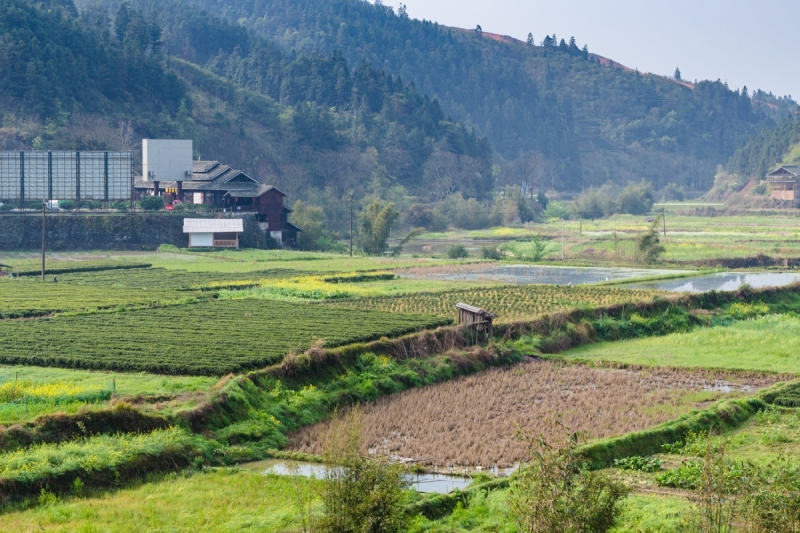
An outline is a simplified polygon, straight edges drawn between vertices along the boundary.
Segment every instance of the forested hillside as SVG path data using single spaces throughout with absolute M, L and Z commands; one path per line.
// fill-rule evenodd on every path
M 800 115 L 795 115 L 784 121 L 775 128 L 764 130 L 752 138 L 742 147 L 735 152 L 728 164 L 728 172 L 738 175 L 744 178 L 761 178 L 780 164 L 786 164 L 795 165 L 800 164 Z
M 514 183 L 553 186 L 575 190 L 612 180 L 619 183 L 646 178 L 659 188 L 671 182 L 699 190 L 710 188 L 716 165 L 725 163 L 738 147 L 786 110 L 781 106 L 753 103 L 748 93 L 730 90 L 725 84 L 718 82 L 680 83 L 667 78 L 600 66 L 575 44 L 568 44 L 557 37 L 545 38 L 547 46 L 532 46 L 516 42 L 500 42 L 477 32 L 456 31 L 433 23 L 411 19 L 403 10 L 397 13 L 387 6 L 355 0 L 181 0 L 244 26 L 292 51 L 327 56 L 338 50 L 352 66 L 363 60 L 415 84 L 418 90 L 440 100 L 444 113 L 486 135 L 503 159 L 501 180 Z M 217 45 L 196 52 L 198 61 L 222 51 L 216 60 L 222 74 L 227 56 L 234 55 L 233 32 L 221 36 Z M 144 0 L 156 12 L 162 2 Z M 179 37 L 180 27 L 173 36 L 190 43 L 191 36 Z M 119 0 L 105 0 L 113 6 Z
M 438 200 L 458 191 L 469 197 L 485 198 L 493 188 L 490 144 L 460 124 L 447 120 L 438 103 L 399 79 L 363 64 L 352 69 L 340 54 L 304 56 L 288 53 L 234 25 L 174 2 L 164 2 L 161 16 L 153 17 L 126 3 L 112 13 L 96 3 L 80 12 L 67 0 L 54 7 L 26 0 L 10 0 L 0 5 L 0 42 L 8 52 L 0 66 L 0 97 L 3 103 L 2 142 L 6 148 L 136 148 L 140 137 L 193 137 L 197 156 L 223 160 L 283 189 L 293 199 L 301 198 L 325 206 L 330 226 L 344 229 L 344 199 L 354 192 L 358 201 L 367 196 L 402 201 L 411 193 L 427 200 Z M 224 76 L 218 76 L 193 61 Z

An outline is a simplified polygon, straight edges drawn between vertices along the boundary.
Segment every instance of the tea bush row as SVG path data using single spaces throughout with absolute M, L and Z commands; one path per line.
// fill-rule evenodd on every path
M 211 301 L 159 308 L 75 316 L 65 316 L 27 321 L 0 321 L 0 362 L 8 364 L 25 364 L 178 374 L 215 375 L 262 367 L 279 361 L 291 350 L 305 350 L 316 341 L 331 346 L 374 340 L 384 336 L 394 336 L 446 324 L 450 320 L 428 316 L 393 314 L 368 310 L 338 309 L 316 304 L 291 303 L 265 300 L 233 300 L 229 301 Z
M 138 270 L 124 270 L 84 273 L 75 274 L 59 278 L 62 282 L 71 284 L 135 288 L 189 290 L 218 290 L 228 283 L 235 287 L 238 283 L 255 284 L 252 280 L 287 277 L 301 275 L 301 272 L 288 269 L 273 269 L 254 272 L 194 272 L 183 270 L 175 270 L 160 268 L 149 268 Z
M 463 302 L 484 308 L 499 315 L 497 322 L 505 322 L 527 319 L 540 314 L 567 310 L 583 306 L 594 306 L 599 307 L 627 303 L 633 303 L 651 300 L 656 293 L 652 291 L 626 289 L 617 287 L 587 286 L 525 285 L 493 288 L 483 288 L 430 293 L 421 293 L 390 297 L 370 297 L 339 301 L 328 305 L 364 309 L 372 309 L 400 313 L 427 314 L 454 318 L 456 314 L 455 303 Z
M 38 280 L 22 279 L 23 280 L 0 280 L 0 293 L 2 300 L 0 307 L 0 319 L 27 318 L 47 315 L 58 312 L 81 311 L 153 304 L 157 302 L 172 301 L 186 298 L 189 294 L 171 290 L 148 290 L 147 288 L 90 286 L 48 281 L 44 283 Z

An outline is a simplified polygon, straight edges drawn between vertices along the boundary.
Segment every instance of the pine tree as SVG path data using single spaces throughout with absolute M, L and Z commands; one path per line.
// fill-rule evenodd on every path
M 475 31 L 478 35 L 482 35 L 482 29 L 481 25 L 477 25 Z
M 533 33 L 529 33 L 527 37 L 527 41 L 526 42 L 529 46 L 533 46 L 534 44 L 534 38 L 532 34 Z
M 680 81 L 682 80 L 681 75 L 680 69 L 678 68 L 677 67 L 674 74 L 674 78 L 677 80 Z

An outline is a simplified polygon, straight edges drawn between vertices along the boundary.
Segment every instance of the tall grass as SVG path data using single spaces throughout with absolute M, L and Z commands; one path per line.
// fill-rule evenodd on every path
M 168 451 L 185 450 L 193 440 L 193 436 L 178 427 L 164 430 L 157 430 L 148 434 L 132 435 L 100 435 L 57 444 L 42 444 L 0 455 L 0 485 L 7 485 L 11 482 L 29 487 L 38 483 L 46 483 L 66 475 L 90 475 L 96 472 L 106 470 L 114 470 L 143 456 L 156 458 Z

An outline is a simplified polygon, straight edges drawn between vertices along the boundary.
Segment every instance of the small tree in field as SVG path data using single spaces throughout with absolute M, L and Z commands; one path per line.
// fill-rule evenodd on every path
M 576 450 L 581 439 L 580 435 L 574 434 L 556 443 L 547 442 L 543 437 L 533 438 L 527 434 L 523 434 L 531 449 L 531 462 L 520 469 L 516 479 L 511 487 L 508 500 L 512 514 L 522 532 L 535 533 L 568 532 L 573 533 L 605 533 L 613 527 L 621 511 L 619 503 L 629 494 L 626 486 L 611 479 L 603 473 L 590 471 Z
M 341 417 L 335 413 L 325 438 L 323 457 L 328 467 L 323 481 L 322 496 L 324 514 L 320 519 L 315 530 L 330 533 L 399 533 L 406 530 L 403 490 L 406 486 L 404 471 L 400 465 L 392 464 L 381 458 L 372 458 L 363 454 L 361 449 L 362 441 L 363 414 L 357 406 Z
M 390 230 L 400 216 L 393 203 L 384 204 L 376 200 L 365 207 L 361 217 L 360 228 L 360 235 L 363 249 L 367 254 L 374 255 L 380 254 L 386 251 Z
M 637 241 L 637 245 L 639 253 L 645 263 L 650 264 L 657 263 L 660 258 L 665 252 L 664 246 L 660 244 L 659 232 L 659 228 L 662 223 L 664 215 L 660 214 L 655 219 L 646 233 L 638 237 Z

